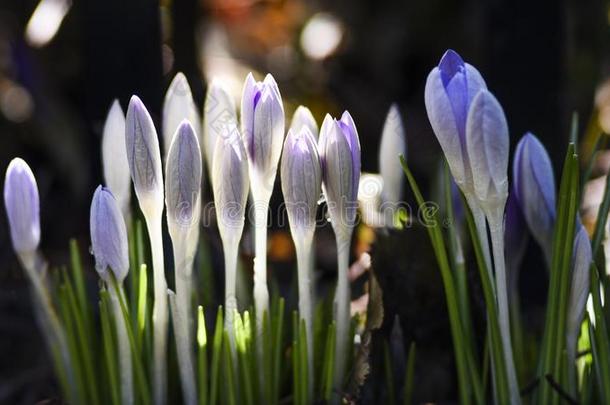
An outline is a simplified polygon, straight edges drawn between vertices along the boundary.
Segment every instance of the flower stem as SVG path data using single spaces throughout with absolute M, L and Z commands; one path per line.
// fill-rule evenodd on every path
M 487 217 L 490 227 L 491 238 L 495 269 L 496 292 L 498 307 L 498 317 L 504 352 L 510 395 L 511 404 L 521 404 L 519 388 L 517 380 L 511 340 L 510 321 L 507 290 L 504 249 L 503 205 L 496 212 L 488 212 Z
M 335 319 L 336 323 L 335 360 L 334 380 L 335 390 L 341 392 L 346 363 L 347 350 L 349 346 L 350 308 L 350 287 L 348 279 L 349 251 L 350 237 L 343 239 L 337 238 L 338 277 L 334 303 Z
M 237 243 L 230 242 L 226 241 L 224 245 L 225 277 L 225 311 L 224 324 L 229 336 L 232 349 L 235 349 L 234 319 L 234 315 L 238 308 L 236 296 L 236 281 L 237 263 L 238 247 Z
M 308 362 L 308 391 L 310 396 L 313 395 L 313 342 L 312 307 L 311 296 L 312 294 L 310 276 L 310 268 L 312 239 L 313 235 L 301 238 L 298 242 L 295 239 L 295 244 L 297 257 L 298 279 L 299 303 L 298 302 L 300 318 L 304 320 L 305 324 L 307 344 Z
M 255 216 L 254 220 L 255 230 L 255 249 L 254 272 L 254 299 L 256 311 L 257 329 L 258 336 L 262 335 L 263 314 L 268 311 L 269 305 L 269 297 L 267 283 L 267 227 L 269 199 L 255 199 Z
M 119 295 L 124 296 L 123 286 L 116 282 L 109 289 L 116 327 L 119 350 L 119 358 L 121 389 L 121 403 L 124 405 L 130 405 L 134 403 L 133 384 L 133 374 L 132 355 L 126 327 L 121 308 L 119 299 Z
M 151 247 L 153 265 L 154 287 L 154 299 L 152 319 L 153 319 L 153 349 L 154 353 L 153 368 L 154 394 L 154 403 L 158 405 L 166 404 L 167 394 L 166 368 L 167 364 L 166 354 L 167 344 L 168 313 L 167 286 L 164 273 L 164 266 L 163 247 L 161 231 L 161 214 L 155 215 L 145 215 L 149 235 Z

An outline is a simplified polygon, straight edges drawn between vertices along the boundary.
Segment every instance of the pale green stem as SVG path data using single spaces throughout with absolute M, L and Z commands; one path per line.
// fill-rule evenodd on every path
M 132 355 L 126 327 L 127 320 L 125 319 L 120 306 L 119 296 L 123 296 L 124 300 L 124 293 L 122 285 L 117 282 L 114 286 L 109 286 L 109 291 L 111 298 L 112 306 L 116 327 L 119 350 L 119 359 L 121 386 L 121 401 L 122 405 L 130 405 L 134 403 L 133 384 L 133 378 Z
M 234 315 L 238 308 L 236 296 L 236 280 L 237 266 L 238 244 L 232 241 L 223 242 L 225 267 L 225 315 L 224 319 L 225 323 L 225 328 L 228 332 L 230 339 L 232 349 L 235 349 L 234 320 Z
M 258 199 L 254 198 L 255 208 L 255 216 L 254 220 L 255 230 L 255 249 L 254 272 L 254 301 L 256 310 L 257 322 L 257 330 L 258 336 L 262 336 L 262 332 L 263 314 L 269 309 L 269 297 L 267 283 L 267 227 L 269 199 Z M 262 344 L 261 338 L 256 340 Z
M 490 279 L 493 279 L 493 275 L 491 257 L 485 217 L 485 213 L 476 199 L 468 194 L 465 194 L 466 199 L 472 213 L 475 225 L 480 242 Z
M 335 388 L 338 392 L 342 391 L 343 380 L 345 372 L 347 356 L 347 352 L 349 345 L 350 311 L 350 304 L 351 300 L 350 293 L 350 287 L 348 277 L 350 237 L 346 237 L 344 240 L 338 237 L 337 239 L 338 276 L 334 304 L 336 328 L 335 356 L 334 384 Z
M 154 402 L 157 405 L 162 405 L 166 403 L 167 397 L 167 378 L 166 374 L 167 364 L 166 352 L 167 346 L 168 312 L 167 287 L 164 270 L 163 244 L 161 230 L 161 214 L 155 215 L 148 215 L 144 212 L 150 240 L 153 265 L 154 289 L 154 299 L 152 319 L 153 321 L 153 349 L 154 353 L 153 364 Z
M 497 210 L 487 213 L 487 218 L 490 226 L 490 230 L 495 268 L 495 275 L 499 325 L 502 338 L 510 395 L 511 404 L 521 404 L 520 393 L 516 375 L 511 339 L 510 320 L 508 301 L 504 249 L 503 203 Z
M 52 352 L 54 347 L 58 348 L 66 375 L 69 392 L 68 394 L 75 400 L 78 398 L 74 374 L 66 337 L 65 332 L 55 311 L 54 312 L 52 301 L 47 287 L 44 280 L 46 272 L 44 261 L 40 256 L 38 252 L 18 252 L 19 259 L 29 279 L 33 286 L 33 295 L 38 303 L 41 325 L 44 331 L 45 340 Z
M 191 324 L 190 291 L 192 267 L 192 259 L 186 251 L 187 242 L 177 234 L 176 240 L 172 240 L 174 248 L 176 295 L 169 295 L 175 334 L 176 336 L 176 343 L 184 400 L 185 404 L 195 405 L 197 401 L 197 393 L 194 373 L 193 354 L 190 349 L 193 347 L 192 341 Z
M 313 395 L 313 336 L 312 313 L 312 304 L 311 299 L 312 291 L 310 277 L 310 268 L 311 250 L 313 234 L 300 238 L 300 241 L 295 240 L 295 245 L 297 257 L 298 279 L 299 303 L 298 302 L 300 318 L 305 321 L 307 344 L 309 384 L 308 388 L 310 395 Z

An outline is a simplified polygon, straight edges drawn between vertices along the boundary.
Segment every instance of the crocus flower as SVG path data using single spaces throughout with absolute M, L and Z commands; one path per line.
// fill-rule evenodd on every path
M 338 238 L 344 240 L 349 238 L 355 222 L 356 216 L 357 200 L 361 163 L 361 156 L 359 139 L 357 131 L 351 115 L 345 110 L 340 120 L 333 119 L 329 114 L 325 118 L 320 132 L 319 147 L 323 178 L 323 190 L 327 202 L 333 228 Z
M 513 177 L 515 192 L 528 227 L 534 238 L 544 251 L 548 265 L 550 262 L 552 243 L 552 236 L 556 213 L 556 201 L 554 176 L 550 159 L 544 147 L 532 133 L 526 133 L 516 147 L 513 164 Z
M 592 260 L 592 252 L 590 240 L 585 228 L 578 219 L 577 227 L 574 239 L 572 262 L 572 280 L 570 288 L 570 293 L 567 324 L 567 345 L 570 367 L 572 367 L 576 357 L 577 341 L 579 335 L 589 291 L 589 273 Z
M 382 204 L 389 204 L 394 207 L 400 200 L 402 192 L 402 187 L 404 175 L 399 162 L 399 155 L 406 155 L 406 140 L 404 126 L 398 108 L 396 104 L 392 104 L 387 114 L 382 133 L 379 155 L 379 168 L 381 176 L 383 180 L 382 199 Z
M 131 181 L 128 161 L 124 138 L 125 136 L 125 116 L 118 100 L 114 100 L 110 109 L 107 115 L 103 130 L 102 143 L 102 150 L 103 172 L 106 185 L 112 192 L 118 203 L 124 218 L 128 221 L 130 214 L 129 207 L 131 199 Z
M 215 147 L 217 138 L 226 131 L 239 133 L 234 100 L 221 80 L 217 79 L 213 79 L 208 87 L 204 107 L 203 129 L 205 154 L 207 167 L 210 173 L 212 172 Z
M 251 181 L 264 188 L 267 193 L 272 189 L 276 174 L 284 138 L 285 122 L 283 105 L 278 87 L 273 77 L 269 73 L 262 82 L 256 82 L 251 73 L 247 76 L 243 89 L 241 105 L 241 128 L 249 160 Z M 253 194 L 257 194 L 257 188 L 253 187 Z
M 439 65 L 430 72 L 425 85 L 425 104 L 429 120 L 446 158 L 452 174 L 458 185 L 466 193 L 472 189 L 472 175 L 466 147 L 466 122 L 470 105 L 478 91 L 486 88 L 486 84 L 477 69 L 467 63 L 453 50 L 447 50 L 441 59 Z
M 130 171 L 140 208 L 145 218 L 151 246 L 154 279 L 153 332 L 154 357 L 153 361 L 154 391 L 154 400 L 157 405 L 165 403 L 167 394 L 166 371 L 166 357 L 168 316 L 168 309 L 167 286 L 164 273 L 163 245 L 161 224 L 164 201 L 160 150 L 156 131 L 150 115 L 141 101 L 137 96 L 133 96 L 130 101 L 126 118 L 126 134 L 125 138 Z
M 129 267 L 129 258 L 127 233 L 125 223 L 120 210 L 116 201 L 110 190 L 99 185 L 94 193 L 91 205 L 90 214 L 90 228 L 92 249 L 96 263 L 95 267 L 101 278 L 105 281 L 110 284 L 111 280 L 108 270 L 112 271 L 116 279 L 119 283 L 123 281 L 127 275 Z
M 511 186 L 511 191 L 509 194 L 506 205 L 505 222 L 505 253 L 507 268 L 508 292 L 509 300 L 517 295 L 517 289 L 519 273 L 519 269 L 528 243 L 528 237 L 527 226 L 517 199 L 515 191 Z
M 25 161 L 20 158 L 15 158 L 9 164 L 5 175 L 4 194 L 4 199 L 8 220 L 10 227 L 10 234 L 14 250 L 18 255 L 27 254 L 31 254 L 37 250 L 40 240 L 39 196 L 35 178 L 31 170 Z
M 183 120 L 189 120 L 196 134 L 198 137 L 200 133 L 199 127 L 201 120 L 192 95 L 190 87 L 186 78 L 182 72 L 178 72 L 173 79 L 165 95 L 162 113 L 162 133 L 164 141 L 164 156 L 167 156 L 174 135 L 180 124 Z
M 503 212 L 508 192 L 508 172 L 509 139 L 507 123 L 503 110 L 496 98 L 488 91 L 484 89 L 479 91 L 472 101 L 467 118 L 466 137 L 467 150 L 471 167 L 475 194 L 484 210 L 499 210 Z
M 357 130 L 350 114 L 346 110 L 339 121 L 327 115 L 322 125 L 319 141 L 319 150 L 322 169 L 323 184 L 322 185 L 337 243 L 338 271 L 338 278 L 335 296 L 335 306 L 336 334 L 335 349 L 336 357 L 334 375 L 334 383 L 337 390 L 341 387 L 345 366 L 346 351 L 350 318 L 350 294 L 348 278 L 349 245 L 356 217 L 357 199 L 361 165 L 360 146 Z
M 316 141 L 318 137 L 318 126 L 312 113 L 307 107 L 300 105 L 295 111 L 292 117 L 290 128 L 291 131 L 298 134 L 303 126 L 307 127 L 313 136 Z
M 217 221 L 223 245 L 225 264 L 225 325 L 234 344 L 233 323 L 233 316 L 237 309 L 236 290 L 236 278 L 238 249 L 243 230 L 245 219 L 245 211 L 249 187 L 248 163 L 245 149 L 239 133 L 230 132 L 219 136 L 216 142 L 214 164 L 212 174 L 212 182 Z

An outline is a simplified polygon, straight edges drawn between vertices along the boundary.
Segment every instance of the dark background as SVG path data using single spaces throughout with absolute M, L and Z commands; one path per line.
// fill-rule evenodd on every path
M 594 109 L 594 93 L 608 75 L 610 33 L 608 1 L 577 1 L 477 0 L 465 1 L 318 1 L 176 0 L 172 1 L 118 0 L 75 0 L 55 37 L 42 48 L 31 47 L 24 38 L 24 29 L 38 1 L 30 0 L 0 0 L 0 171 L 17 155 L 28 161 L 37 178 L 41 198 L 42 250 L 53 265 L 67 264 L 67 240 L 76 236 L 84 253 L 88 245 L 88 213 L 91 193 L 102 180 L 99 143 L 104 118 L 113 98 L 119 98 L 124 109 L 132 93 L 140 95 L 158 125 L 163 95 L 176 71 L 186 73 L 199 107 L 203 103 L 206 79 L 200 46 L 211 26 L 220 27 L 228 34 L 228 48 L 232 57 L 248 69 L 275 74 L 285 102 L 309 105 L 320 123 L 325 112 L 337 115 L 347 108 L 355 119 L 361 137 L 363 171 L 377 172 L 377 147 L 385 114 L 391 102 L 399 104 L 406 127 L 409 159 L 424 189 L 438 166 L 440 149 L 428 123 L 423 101 L 425 77 L 447 48 L 453 48 L 479 69 L 506 111 L 513 147 L 525 131 L 533 131 L 547 147 L 557 171 L 566 147 L 572 111 L 579 112 L 581 133 L 586 129 Z M 32 316 L 27 284 L 11 248 L 3 205 L 0 219 L 0 403 L 29 403 L 56 396 L 49 363 Z M 325 60 L 315 61 L 304 56 L 299 45 L 300 31 L 311 15 L 321 10 L 330 13 L 341 22 L 344 32 L 339 48 Z M 436 274 L 430 306 L 439 310 L 403 323 L 405 335 L 425 324 L 440 335 L 437 354 L 440 366 L 452 362 L 442 289 Z M 439 366 L 422 369 L 416 399 L 434 401 L 451 397 L 453 387 Z M 522 277 L 526 304 L 544 302 L 544 278 L 539 269 L 527 269 Z M 387 290 L 389 309 L 402 314 L 403 296 L 399 287 Z M 406 271 L 397 256 L 379 270 L 382 278 L 396 271 Z M 383 240 L 373 250 L 378 252 L 394 244 Z M 393 314 L 389 312 L 383 328 L 387 334 Z M 414 256 L 427 256 L 415 247 L 409 250 Z M 435 273 L 433 264 L 418 271 Z M 411 285 L 408 296 L 419 298 Z M 428 244 L 424 236 L 419 235 L 419 244 Z M 415 268 L 423 259 L 413 258 Z

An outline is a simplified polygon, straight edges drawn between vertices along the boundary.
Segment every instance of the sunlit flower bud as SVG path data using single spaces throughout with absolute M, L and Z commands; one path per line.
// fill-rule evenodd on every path
M 247 77 L 243 89 L 241 105 L 241 127 L 250 166 L 250 175 L 257 184 L 253 186 L 253 193 L 272 190 L 276 175 L 277 167 L 281 153 L 284 136 L 285 122 L 283 105 L 277 84 L 269 73 L 262 82 L 256 82 L 250 72 Z M 262 187 L 261 191 L 258 186 Z
M 379 155 L 379 168 L 381 176 L 383 180 L 382 199 L 382 203 L 388 203 L 395 204 L 400 201 L 404 176 L 399 161 L 399 155 L 406 155 L 406 140 L 404 126 L 397 105 L 392 104 L 387 114 L 382 133 Z
M 284 144 L 281 167 L 281 184 L 292 233 L 314 230 L 318 202 L 321 191 L 321 168 L 315 139 L 307 126 L 302 126 L 298 133 L 289 131 Z
M 180 123 L 184 120 L 188 120 L 192 125 L 196 135 L 199 136 L 200 132 L 199 126 L 201 121 L 197 108 L 193 99 L 190 87 L 186 78 L 182 72 L 178 72 L 173 79 L 166 93 L 163 105 L 162 120 L 162 132 L 164 143 L 164 156 L 167 156 L 173 138 Z
M 556 213 L 556 200 L 554 176 L 550 159 L 544 147 L 532 133 L 526 133 L 517 145 L 513 163 L 513 179 L 516 196 L 529 229 L 535 239 L 549 259 L 552 246 L 552 236 Z
M 214 152 L 217 138 L 228 128 L 233 131 L 238 132 L 238 126 L 234 101 L 222 81 L 218 79 L 214 79 L 209 85 L 206 96 L 204 107 L 204 123 L 203 127 L 204 137 L 204 147 L 207 167 L 211 174 L 213 166 Z
M 110 190 L 99 185 L 93 196 L 90 212 L 90 228 L 92 249 L 96 262 L 95 267 L 101 278 L 106 282 L 110 282 L 110 278 L 108 272 L 109 267 L 120 284 L 126 277 L 129 267 L 128 244 L 127 233 L 125 223 L 120 210 L 116 201 Z
M 241 237 L 245 219 L 245 210 L 249 188 L 248 167 L 246 152 L 241 137 L 233 132 L 230 136 L 221 136 L 217 139 L 212 177 L 212 181 L 216 213 L 220 233 L 223 241 L 238 242 Z
M 345 110 L 340 120 L 333 119 L 330 115 L 326 116 L 320 130 L 319 149 L 323 180 L 323 190 L 327 202 L 332 224 L 336 234 L 343 240 L 348 239 L 355 222 L 356 217 L 357 199 L 361 165 L 361 156 L 360 145 L 357 131 L 351 115 Z
M 104 179 L 107 187 L 111 190 L 117 201 L 125 218 L 128 216 L 131 197 L 131 180 L 125 144 L 125 116 L 118 100 L 114 100 L 108 114 L 103 128 L 102 147 L 102 155 Z
M 450 168 L 451 172 L 460 188 L 472 189 L 472 176 L 466 148 L 466 120 L 470 105 L 475 95 L 482 89 L 486 89 L 486 84 L 478 71 L 472 66 L 464 62 L 454 50 L 447 50 L 441 59 L 439 65 L 432 70 L 427 79 L 425 87 L 425 104 L 430 123 L 443 151 Z
M 165 195 L 169 228 L 171 234 L 174 227 L 189 228 L 199 223 L 201 198 L 200 197 L 202 169 L 202 164 L 199 143 L 191 123 L 185 120 L 179 126 L 174 137 L 168 153 L 166 169 L 166 191 Z
M 568 348 L 572 355 L 575 356 L 576 342 L 579 334 L 582 321 L 589 292 L 589 273 L 592 260 L 592 251 L 589 237 L 584 227 L 578 220 L 576 232 L 574 239 L 572 263 L 572 280 L 570 288 L 570 295 L 567 324 L 568 338 Z
M 10 227 L 10 231 L 13 247 L 16 253 L 30 253 L 37 250 L 40 240 L 39 196 L 35 178 L 31 170 L 25 161 L 20 158 L 14 158 L 9 164 L 5 175 L 4 194 L 5 207 Z
M 132 96 L 127 112 L 125 138 L 128 160 L 131 176 L 141 209 L 161 213 L 163 208 L 163 184 L 159 143 L 153 121 L 141 100 L 136 96 Z
M 508 194 L 508 175 L 509 137 L 506 119 L 502 108 L 494 96 L 488 90 L 480 90 L 472 101 L 468 115 L 466 129 L 467 149 L 473 176 L 474 191 L 482 206 L 489 206 L 493 207 L 500 206 L 503 210 Z
M 310 130 L 310 131 L 316 141 L 318 137 L 318 127 L 314 117 L 310 110 L 306 107 L 301 105 L 296 109 L 294 113 L 291 121 L 290 130 L 294 133 L 298 133 L 304 125 Z

